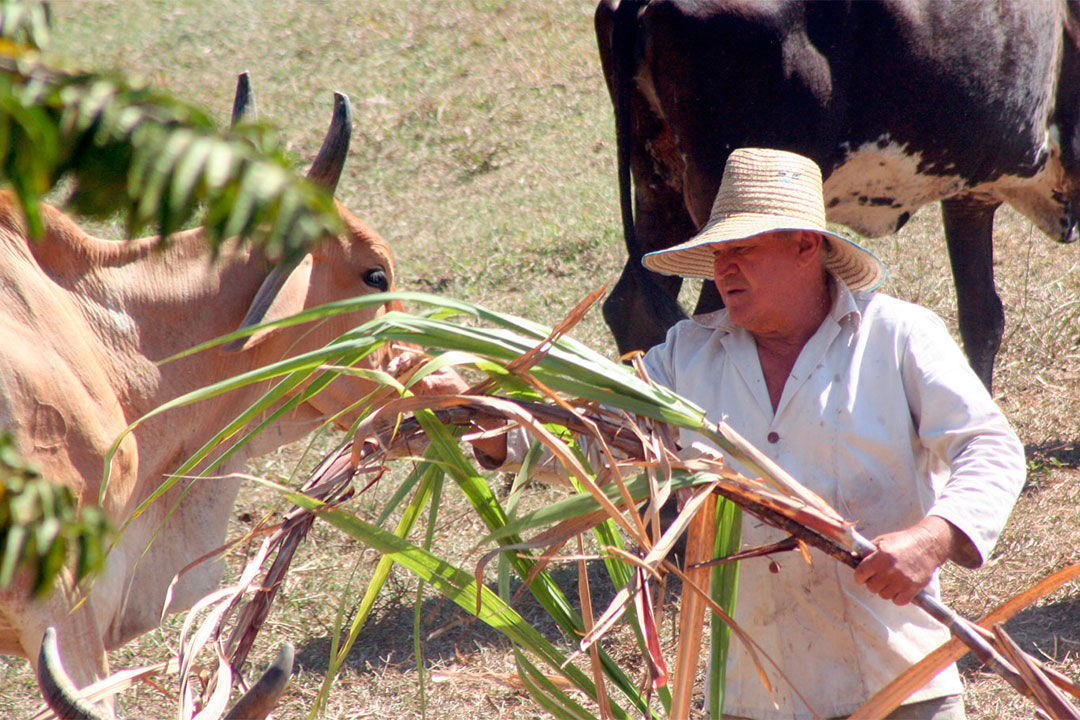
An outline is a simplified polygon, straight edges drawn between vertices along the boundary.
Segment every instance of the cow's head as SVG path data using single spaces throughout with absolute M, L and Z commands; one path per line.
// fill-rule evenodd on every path
M 326 238 L 298 261 L 273 268 L 260 287 L 242 323 L 241 328 L 282 319 L 308 308 L 360 295 L 394 290 L 394 262 L 388 245 L 378 232 L 335 200 L 344 231 L 340 234 Z M 253 352 L 273 338 L 275 347 L 268 353 L 278 359 L 283 351 L 293 353 L 322 346 L 348 330 L 390 309 L 399 309 L 396 302 L 392 308 L 385 306 L 337 316 L 315 327 L 263 329 L 223 347 L 230 352 Z M 338 183 L 348 150 L 352 127 L 351 107 L 347 95 L 335 93 L 333 118 L 322 146 L 307 176 L 333 193 Z M 415 350 L 406 346 L 387 347 L 367 355 L 364 364 L 386 370 L 398 369 L 415 358 Z M 466 384 L 455 372 L 440 371 L 427 376 L 413 387 L 414 392 L 426 394 L 460 392 Z M 349 383 L 340 383 L 338 387 L 349 384 L 351 398 L 341 397 L 340 402 L 353 402 L 371 389 L 370 385 L 351 378 Z M 238 87 L 233 119 L 245 111 L 240 99 L 242 93 L 250 98 L 250 89 Z M 340 407 L 320 407 L 321 411 L 338 411 Z

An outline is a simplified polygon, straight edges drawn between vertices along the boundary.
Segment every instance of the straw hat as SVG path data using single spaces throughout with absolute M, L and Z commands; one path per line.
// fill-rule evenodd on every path
M 773 149 L 741 148 L 732 152 L 726 163 L 721 183 L 707 223 L 699 233 L 688 241 L 670 248 L 645 254 L 642 261 L 648 269 L 665 274 L 710 279 L 714 278 L 712 245 L 781 230 L 804 230 L 816 232 L 825 238 L 827 247 L 825 266 L 842 280 L 851 290 L 876 288 L 885 278 L 885 268 L 876 256 L 858 244 L 826 229 L 821 173 L 815 161 L 797 154 Z

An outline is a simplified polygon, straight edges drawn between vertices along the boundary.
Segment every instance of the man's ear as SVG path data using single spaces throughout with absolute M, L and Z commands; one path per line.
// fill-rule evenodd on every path
M 798 254 L 801 259 L 808 259 L 818 257 L 824 257 L 828 251 L 828 242 L 824 236 L 819 233 L 803 230 L 798 232 L 797 242 Z
M 244 319 L 238 329 L 248 328 L 259 324 L 280 320 L 305 310 L 307 296 L 310 284 L 313 258 L 310 253 L 298 262 L 287 266 L 276 266 L 263 282 L 251 304 Z M 238 338 L 222 346 L 225 351 L 234 352 L 247 350 L 259 344 L 279 328 L 263 328 L 244 338 Z

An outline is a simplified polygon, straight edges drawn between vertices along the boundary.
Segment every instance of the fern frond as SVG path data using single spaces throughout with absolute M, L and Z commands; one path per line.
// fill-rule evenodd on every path
M 204 111 L 153 88 L 133 85 L 123 78 L 100 73 L 66 72 L 0 47 L 0 180 L 10 185 L 24 206 L 31 232 L 40 232 L 35 203 L 65 178 L 73 188 L 66 204 L 77 213 L 98 217 L 124 212 L 130 237 L 151 229 L 166 237 L 202 214 L 208 238 L 215 248 L 224 237 L 243 236 L 264 244 L 271 259 L 293 260 L 326 233 L 339 231 L 340 223 L 330 195 L 318 185 L 294 173 L 276 137 L 265 126 L 242 124 L 232 131 L 219 130 Z
M 49 37 L 51 22 L 48 3 L 44 0 L 4 0 L 0 5 L 0 38 L 17 46 L 29 47 L 36 50 L 46 46 Z
M 101 509 L 95 506 L 77 508 L 77 501 L 69 488 L 53 484 L 19 457 L 12 435 L 6 431 L 0 433 L 0 589 L 9 588 L 19 571 L 27 571 L 33 579 L 34 592 L 44 594 L 48 591 L 71 553 L 75 554 L 77 578 L 81 578 L 100 568 L 103 562 L 107 525 Z

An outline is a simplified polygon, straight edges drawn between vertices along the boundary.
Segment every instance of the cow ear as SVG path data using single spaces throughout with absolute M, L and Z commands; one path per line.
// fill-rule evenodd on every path
M 296 314 L 305 309 L 313 262 L 312 254 L 308 254 L 296 264 L 275 267 L 261 285 L 239 329 L 248 328 L 259 324 L 283 319 Z M 244 338 L 235 339 L 222 346 L 226 352 L 235 352 L 247 350 L 259 344 L 276 331 L 278 328 L 263 328 Z

